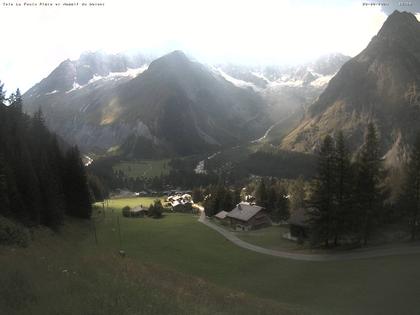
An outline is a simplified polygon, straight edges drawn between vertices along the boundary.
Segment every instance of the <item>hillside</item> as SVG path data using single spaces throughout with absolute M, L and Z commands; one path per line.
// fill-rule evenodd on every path
M 346 63 L 332 80 L 316 102 L 310 106 L 304 118 L 298 126 L 287 135 L 281 145 L 282 149 L 310 152 L 315 150 L 325 135 L 333 134 L 339 130 L 343 130 L 350 143 L 353 150 L 357 150 L 363 142 L 364 134 L 368 122 L 373 121 L 377 125 L 381 138 L 381 149 L 388 163 L 392 165 L 398 165 L 406 156 L 408 144 L 412 142 L 413 136 L 418 129 L 418 120 L 420 116 L 420 94 L 419 90 L 420 80 L 420 24 L 412 13 L 394 11 L 388 18 L 378 33 L 361 53 Z
M 216 232 L 197 221 L 197 217 L 186 214 L 172 213 L 159 220 L 149 218 L 137 219 L 121 217 L 121 206 L 134 199 L 110 200 L 110 208 L 93 216 L 98 243 L 96 244 L 92 222 L 69 220 L 58 235 L 44 229 L 34 230 L 34 240 L 28 248 L 0 247 L 0 309 L 7 314 L 108 314 L 326 314 L 410 314 L 419 307 L 418 291 L 419 255 L 384 257 L 380 258 L 332 262 L 311 262 L 290 260 L 260 254 L 237 247 Z M 117 216 L 120 224 L 122 241 L 121 246 L 118 239 Z M 127 256 L 121 257 L 118 253 L 122 247 Z

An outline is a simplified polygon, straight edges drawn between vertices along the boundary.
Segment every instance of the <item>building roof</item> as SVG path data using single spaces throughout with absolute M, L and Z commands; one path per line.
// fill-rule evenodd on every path
M 228 213 L 229 212 L 223 211 L 221 211 L 215 215 L 216 218 L 221 219 L 225 219 Z
M 304 227 L 308 226 L 308 220 L 306 208 L 305 210 L 303 207 L 292 212 L 290 217 L 288 221 L 290 223 L 288 224 Z
M 148 208 L 144 207 L 141 205 L 139 206 L 138 206 L 131 208 L 130 212 L 135 212 L 148 211 Z
M 236 207 L 227 214 L 227 218 L 228 217 L 236 219 L 243 221 L 248 221 L 259 212 L 265 208 L 256 205 L 252 205 L 245 203 L 239 203 Z

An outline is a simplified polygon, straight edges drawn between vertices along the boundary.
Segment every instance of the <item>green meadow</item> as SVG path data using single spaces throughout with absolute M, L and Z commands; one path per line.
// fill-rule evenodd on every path
M 150 199 L 113 199 L 104 213 L 96 213 L 93 222 L 69 221 L 57 237 L 45 229 L 35 230 L 33 243 L 27 248 L 1 247 L 0 252 L 0 310 L 5 310 L 5 314 L 415 314 L 420 307 L 420 255 L 394 256 L 381 258 L 334 262 L 306 262 L 283 259 L 259 254 L 237 247 L 212 230 L 197 221 L 198 217 L 188 214 L 166 213 L 162 219 L 140 218 L 122 218 L 121 207 Z M 272 242 L 278 230 L 273 230 L 267 239 L 259 242 Z M 125 253 L 125 258 L 119 254 L 120 249 Z

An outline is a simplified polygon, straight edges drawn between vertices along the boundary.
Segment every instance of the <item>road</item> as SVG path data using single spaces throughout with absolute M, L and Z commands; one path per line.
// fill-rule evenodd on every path
M 201 214 L 198 221 L 221 234 L 228 240 L 240 247 L 249 250 L 259 253 L 272 256 L 289 259 L 303 261 L 316 261 L 320 262 L 335 261 L 342 261 L 360 259 L 366 259 L 380 257 L 399 255 L 420 254 L 420 245 L 419 243 L 397 247 L 379 248 L 374 249 L 370 248 L 353 250 L 351 252 L 328 254 L 303 254 L 269 249 L 248 243 L 240 239 L 232 233 L 225 229 L 213 223 L 208 219 L 207 219 L 201 206 Z

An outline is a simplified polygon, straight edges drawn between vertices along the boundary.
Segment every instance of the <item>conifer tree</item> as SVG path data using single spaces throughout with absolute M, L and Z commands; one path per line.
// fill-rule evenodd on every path
M 274 208 L 274 212 L 272 213 L 272 217 L 275 222 L 285 221 L 290 217 L 289 204 L 289 200 L 287 197 L 287 192 L 284 186 L 280 185 L 276 193 L 277 195 L 276 203 Z
M 417 136 L 415 143 L 410 155 L 408 164 L 406 167 L 405 181 L 404 186 L 403 193 L 401 197 L 401 203 L 405 211 L 408 221 L 408 225 L 410 229 L 411 237 L 412 241 L 416 239 L 417 233 L 419 227 L 420 211 L 420 132 Z
M 310 203 L 314 210 L 310 212 L 310 218 L 309 218 L 313 240 L 314 243 L 323 242 L 327 248 L 328 247 L 330 238 L 333 236 L 332 229 L 335 208 L 334 205 L 335 175 L 335 166 L 334 145 L 333 140 L 330 136 L 326 136 L 321 146 L 319 154 L 319 166 L 318 177 L 314 186 L 311 198 Z
M 83 164 L 81 160 L 79 151 L 77 147 L 74 147 L 67 152 L 64 162 L 65 167 L 64 172 L 64 185 L 67 208 L 67 212 L 69 215 L 81 218 L 90 218 L 92 209 L 91 204 L 89 191 L 87 183 L 87 178 Z
M 361 228 L 360 233 L 364 245 L 366 245 L 369 239 L 371 233 L 380 214 L 379 212 L 381 205 L 381 188 L 380 186 L 383 174 L 382 169 L 382 163 L 379 150 L 379 140 L 376 128 L 373 123 L 369 123 L 364 145 L 359 155 L 357 169 L 357 193 L 356 197 L 359 215 L 359 225 Z
M 267 208 L 268 204 L 268 195 L 267 190 L 264 179 L 262 178 L 260 181 L 256 191 L 255 197 L 256 199 L 256 204 L 265 208 Z
M 0 211 L 0 215 L 6 216 L 10 215 L 10 204 L 8 190 L 8 185 L 6 175 L 5 164 L 2 156 L 0 154 L 0 206 L 1 204 Z
M 346 145 L 343 133 L 339 132 L 337 136 L 335 154 L 335 177 L 336 181 L 335 190 L 335 197 L 336 207 L 335 207 L 333 223 L 334 245 L 338 245 L 338 241 L 340 236 L 346 233 L 350 233 L 354 226 L 355 215 L 352 207 L 353 175 L 349 150 Z
M 299 176 L 290 186 L 289 190 L 290 198 L 290 209 L 293 211 L 303 208 L 305 205 L 305 182 L 303 177 Z

